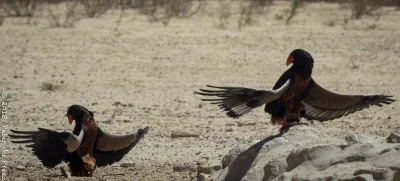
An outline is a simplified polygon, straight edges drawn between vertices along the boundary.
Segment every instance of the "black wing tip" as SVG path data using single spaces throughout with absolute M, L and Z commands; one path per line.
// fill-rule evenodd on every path
M 28 143 L 32 143 L 35 141 L 31 140 L 11 140 L 12 143 L 21 144 Z
M 397 101 L 391 97 L 395 97 L 391 95 L 383 95 L 381 96 L 385 99 L 384 100 L 390 101 L 390 103 L 393 102 Z
M 21 131 L 10 129 L 11 132 L 17 134 L 34 134 L 38 131 Z
M 214 88 L 221 89 L 223 88 L 219 86 L 207 85 L 205 86 L 207 87 Z
M 226 114 L 228 117 L 236 119 L 242 116 L 242 115 L 235 113 L 235 112 L 231 110 L 226 113 Z
M 321 122 L 330 121 L 343 117 L 343 116 L 332 118 L 327 118 L 323 117 L 325 118 L 320 118 L 312 116 L 305 116 L 303 117 L 307 119 L 307 121 L 316 121 Z
M 147 134 L 150 129 L 150 126 L 146 126 L 142 128 L 141 128 L 143 132 L 143 134 Z

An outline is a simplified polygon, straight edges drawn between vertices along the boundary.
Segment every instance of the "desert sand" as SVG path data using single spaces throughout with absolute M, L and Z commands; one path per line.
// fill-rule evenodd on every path
M 34 17 L 28 25 L 26 18 L 6 18 L 0 29 L 1 69 L 0 90 L 8 93 L 8 119 L 2 124 L 8 124 L 10 128 L 20 130 L 33 130 L 40 127 L 63 131 L 71 131 L 74 125 L 69 125 L 65 116 L 67 107 L 73 104 L 83 105 L 94 112 L 99 127 L 108 132 L 122 134 L 131 132 L 140 127 L 151 126 L 150 131 L 140 143 L 120 162 L 110 166 L 96 169 L 94 178 L 74 178 L 70 180 L 139 180 L 143 181 L 172 180 L 197 180 L 196 165 L 208 162 L 219 162 L 234 146 L 262 139 L 278 133 L 279 126 L 273 126 L 268 115 L 260 108 L 237 120 L 229 118 L 215 106 L 203 102 L 193 92 L 206 85 L 239 86 L 258 88 L 271 88 L 280 75 L 287 69 L 285 62 L 288 55 L 293 49 L 301 48 L 310 52 L 315 60 L 313 78 L 321 85 L 330 90 L 350 94 L 381 94 L 394 95 L 396 100 L 400 91 L 400 12 L 392 8 L 385 8 L 379 20 L 366 16 L 359 20 L 343 21 L 350 16 L 350 10 L 341 8 L 338 4 L 318 3 L 308 3 L 298 10 L 297 14 L 289 24 L 285 26 L 285 19 L 273 18 L 277 14 L 283 14 L 290 6 L 285 2 L 277 2 L 262 16 L 258 16 L 255 24 L 238 30 L 235 17 L 229 18 L 226 29 L 217 28 L 218 16 L 217 8 L 200 13 L 189 19 L 172 19 L 167 27 L 159 22 L 149 22 L 149 18 L 134 11 L 126 11 L 119 27 L 115 29 L 120 10 L 112 10 L 98 18 L 86 18 L 79 21 L 74 28 L 50 28 L 45 17 Z M 327 136 L 343 138 L 348 134 L 360 133 L 385 137 L 394 132 L 398 132 L 400 127 L 400 105 L 396 102 L 387 106 L 370 108 L 336 120 L 322 123 L 312 122 L 308 125 Z M 4 158 L 8 161 L 7 180 L 64 180 L 59 167 L 66 163 L 52 169 L 44 168 L 38 159 L 26 148 L 7 143 L 9 150 Z M 171 138 L 171 134 L 176 131 L 199 134 L 197 137 Z M 45 81 L 59 86 L 53 91 L 42 90 L 41 86 Z M 178 172 L 172 168 L 178 166 L 187 167 L 186 171 Z M 129 167 L 121 167 L 120 163 L 134 163 Z

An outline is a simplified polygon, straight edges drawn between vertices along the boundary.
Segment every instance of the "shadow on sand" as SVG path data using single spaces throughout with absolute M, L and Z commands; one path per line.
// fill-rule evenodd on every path
M 264 139 L 253 145 L 248 149 L 237 156 L 231 163 L 228 168 L 228 171 L 224 179 L 224 181 L 240 181 L 246 174 L 247 173 L 258 154 L 265 143 L 283 135 L 284 134 L 289 131 L 290 127 L 288 127 L 285 131 L 279 134 L 270 136 Z

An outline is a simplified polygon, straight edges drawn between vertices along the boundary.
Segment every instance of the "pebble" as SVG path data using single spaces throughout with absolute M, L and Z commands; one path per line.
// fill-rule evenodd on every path
M 196 172 L 196 167 L 191 165 L 177 165 L 173 166 L 173 172 Z
M 224 130 L 227 132 L 233 132 L 235 130 L 231 127 L 227 128 Z
M 26 171 L 26 167 L 21 165 L 17 165 L 19 166 L 16 166 L 16 169 L 20 171 Z
M 205 164 L 199 165 L 197 168 L 197 172 L 199 173 L 212 174 L 214 172 L 222 169 L 222 166 L 220 161 L 210 161 Z
M 175 138 L 188 137 L 199 137 L 200 135 L 199 133 L 195 133 L 181 132 L 172 132 L 171 134 L 171 138 Z
M 120 167 L 127 168 L 131 167 L 135 167 L 135 163 L 122 163 L 121 162 Z
M 210 176 L 206 174 L 202 173 L 198 173 L 197 180 L 198 181 L 206 181 L 211 180 L 209 178 Z
M 394 133 L 392 133 L 386 138 L 387 142 L 388 143 L 400 143 L 400 134 Z

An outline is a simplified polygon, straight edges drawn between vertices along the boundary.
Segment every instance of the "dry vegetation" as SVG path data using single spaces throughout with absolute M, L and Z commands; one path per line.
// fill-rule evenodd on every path
M 55 27 L 72 28 L 74 25 L 80 18 L 77 14 L 77 9 L 76 11 L 79 1 L 77 0 L 73 1 L 70 1 L 63 4 L 59 4 L 49 5 L 47 9 L 48 11 L 48 16 L 49 22 L 51 27 Z
M 204 103 L 193 92 L 207 84 L 225 86 L 241 86 L 257 88 L 270 88 L 286 69 L 285 62 L 288 54 L 295 48 L 303 48 L 311 52 L 315 60 L 315 72 L 313 78 L 324 87 L 332 91 L 349 94 L 378 94 L 397 95 L 400 91 L 400 63 L 397 59 L 400 50 L 399 11 L 394 7 L 380 7 L 375 12 L 361 15 L 360 20 L 352 18 L 352 2 L 311 3 L 307 0 L 300 6 L 289 1 L 248 1 L 220 0 L 216 1 L 126 0 L 116 0 L 105 8 L 91 8 L 96 12 L 93 18 L 88 17 L 87 8 L 93 4 L 85 7 L 82 0 L 66 0 L 41 3 L 32 16 L 16 17 L 14 10 L 9 15 L 1 6 L 0 13 L 5 19 L 0 29 L 2 66 L 0 89 L 8 92 L 10 127 L 17 130 L 34 130 L 39 127 L 62 131 L 70 131 L 74 126 L 68 124 L 64 115 L 68 105 L 80 104 L 94 111 L 97 123 L 106 132 L 124 134 L 143 126 L 151 126 L 151 132 L 128 154 L 119 162 L 107 167 L 99 167 L 91 180 L 140 180 L 144 181 L 187 180 L 197 180 L 198 172 L 192 171 L 198 164 L 219 163 L 231 148 L 265 138 L 278 132 L 279 126 L 271 125 L 269 116 L 260 108 L 240 119 L 234 121 L 215 106 Z M 348 133 L 359 133 L 386 136 L 391 132 L 400 130 L 400 105 L 396 103 L 390 106 L 376 107 L 329 122 L 311 122 L 310 126 L 331 137 L 344 136 Z M 8 174 L 10 180 L 64 180 L 59 168 L 49 169 L 44 167 L 29 149 L 10 143 Z M 176 131 L 199 135 L 198 137 L 176 138 L 172 136 Z M 190 171 L 173 171 L 177 167 L 186 167 Z M 376 12 L 383 12 L 379 21 L 374 17 Z M 134 165 L 127 168 L 120 166 L 125 163 Z M 67 180 L 82 180 L 77 177 Z M 292 19 L 285 23 L 292 13 Z M 26 23 L 30 18 L 32 23 Z
M 191 18 L 195 13 L 204 12 L 208 1 L 202 0 L 107 0 L 0 0 L 0 26 L 6 17 L 25 17 L 46 16 L 51 27 L 61 27 L 68 28 L 73 27 L 76 22 L 85 17 L 96 18 L 101 16 L 111 9 L 118 9 L 122 11 L 121 18 L 125 9 L 134 9 L 149 17 L 149 21 L 154 22 L 161 22 L 167 26 L 172 18 Z M 218 10 L 218 23 L 214 23 L 216 27 L 223 29 L 227 28 L 228 20 L 233 17 L 237 18 L 237 27 L 239 30 L 248 25 L 252 25 L 257 23 L 260 16 L 266 14 L 268 6 L 273 5 L 273 0 L 248 0 L 238 1 L 239 5 L 238 10 L 232 7 L 233 1 L 219 0 L 220 7 Z M 385 5 L 400 7 L 400 0 L 385 1 L 375 0 L 330 0 L 329 2 L 336 2 L 340 4 L 342 8 L 350 9 L 351 13 L 350 19 L 359 19 L 365 15 L 375 16 L 378 20 L 381 14 L 380 8 Z M 279 20 L 286 16 L 286 25 L 296 14 L 296 10 L 302 6 L 306 2 L 313 2 L 313 0 L 291 0 L 291 6 L 284 16 L 281 14 L 275 15 L 275 19 Z

